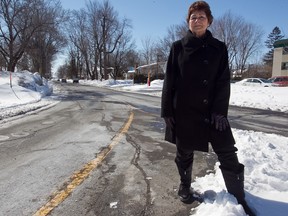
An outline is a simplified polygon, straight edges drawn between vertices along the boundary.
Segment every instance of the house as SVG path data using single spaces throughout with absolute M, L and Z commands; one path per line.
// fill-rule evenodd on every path
M 273 46 L 274 46 L 273 66 L 272 71 L 272 76 L 288 76 L 288 39 L 282 39 L 284 40 L 279 40 L 275 42 Z
M 150 76 L 156 76 L 160 74 L 164 74 L 165 72 L 165 70 L 166 62 L 155 62 L 157 63 L 153 63 L 146 65 L 139 66 L 136 68 L 136 72 L 138 72 L 142 74 L 144 74 L 148 76 L 148 75 L 150 72 Z
M 150 77 L 160 78 L 158 77 L 163 77 L 165 72 L 166 66 L 167 61 L 160 61 L 162 62 L 158 62 L 145 65 L 138 66 L 138 65 L 134 68 L 130 68 L 130 69 L 127 73 L 127 74 L 129 78 L 133 77 L 133 74 L 136 73 L 145 75 L 147 78 L 149 74 Z

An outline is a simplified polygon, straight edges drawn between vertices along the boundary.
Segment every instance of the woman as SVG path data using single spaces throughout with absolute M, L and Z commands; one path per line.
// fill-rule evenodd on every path
M 234 195 L 242 206 L 247 214 L 251 215 L 255 215 L 250 209 L 245 201 L 244 186 L 244 165 L 239 162 L 237 157 L 235 143 L 227 117 L 228 111 L 230 92 L 230 72 L 228 64 L 228 58 L 227 49 L 224 43 L 214 38 L 211 33 L 207 28 L 211 25 L 213 18 L 209 5 L 204 1 L 196 1 L 189 7 L 187 19 L 189 29 L 185 37 L 180 40 L 174 42 L 171 48 L 166 70 L 162 94 L 161 115 L 164 119 L 166 123 L 166 128 L 165 139 L 170 142 L 175 143 L 177 147 L 177 151 L 175 160 L 180 176 L 180 183 L 178 194 L 181 200 L 185 203 L 193 198 L 193 191 L 191 188 L 191 181 L 193 158 L 195 150 L 208 152 L 208 143 L 211 143 L 214 151 L 217 154 L 223 176 L 228 192 Z

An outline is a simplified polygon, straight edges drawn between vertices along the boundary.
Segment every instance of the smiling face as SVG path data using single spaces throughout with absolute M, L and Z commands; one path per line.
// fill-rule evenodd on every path
M 200 10 L 201 11 L 194 11 L 190 16 L 189 23 L 189 27 L 190 31 L 196 35 L 196 37 L 200 37 L 204 35 L 206 31 L 209 26 L 208 18 L 207 17 L 205 12 Z

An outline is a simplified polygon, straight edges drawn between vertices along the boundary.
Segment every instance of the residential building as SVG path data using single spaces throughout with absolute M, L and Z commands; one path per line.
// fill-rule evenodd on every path
M 273 46 L 274 46 L 273 66 L 272 71 L 272 76 L 288 76 L 288 39 L 282 39 L 284 40 L 279 40 L 275 42 Z

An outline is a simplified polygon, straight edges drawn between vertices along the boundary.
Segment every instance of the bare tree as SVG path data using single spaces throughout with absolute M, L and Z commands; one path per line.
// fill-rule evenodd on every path
M 30 44 L 29 48 L 33 48 L 31 49 L 35 52 L 29 53 L 33 63 L 34 70 L 39 71 L 42 76 L 51 77 L 51 63 L 54 59 L 56 54 L 65 46 L 67 41 L 64 34 L 62 30 L 64 26 L 68 19 L 68 16 L 66 11 L 62 9 L 61 5 L 59 0 L 47 0 L 42 8 L 43 12 L 46 12 L 46 19 L 50 20 L 50 24 L 45 26 L 41 32 L 37 32 L 32 38 L 32 42 Z
M 2 70 L 6 69 L 6 63 L 4 58 L 3 55 L 0 55 L 0 70 Z M 1 44 L 1 40 L 0 42 Z
M 98 81 L 98 74 L 102 77 L 104 77 L 104 72 L 100 69 L 103 68 L 101 59 L 101 55 L 103 44 L 104 42 L 102 37 L 103 33 L 101 33 L 102 28 L 101 27 L 101 20 L 103 17 L 100 12 L 101 10 L 101 5 L 96 1 L 92 2 L 91 0 L 87 6 L 87 10 L 86 12 L 88 17 L 87 20 L 87 28 L 88 28 L 86 33 L 88 34 L 91 40 L 90 41 L 90 45 L 92 48 L 91 52 L 90 52 L 93 57 L 93 60 L 89 61 L 94 65 L 90 65 L 93 69 L 92 73 L 93 75 L 92 79 L 97 79 Z
M 247 68 L 248 59 L 258 52 L 261 47 L 262 47 L 262 43 L 263 31 L 257 26 L 251 23 L 246 23 L 240 27 L 241 36 L 239 37 L 238 42 L 236 47 L 237 51 L 237 53 L 235 57 L 235 63 L 237 68 L 242 72 L 243 72 L 245 68 Z
M 72 43 L 70 48 L 74 53 L 78 52 L 76 60 L 76 67 L 82 69 L 83 68 L 91 79 L 107 79 L 109 74 L 114 78 L 118 77 L 119 73 L 123 72 L 123 67 L 122 62 L 126 62 L 122 58 L 132 45 L 130 42 L 131 40 L 131 33 L 129 32 L 130 26 L 130 20 L 126 19 L 119 19 L 118 14 L 114 9 L 108 0 L 106 0 L 101 3 L 94 0 L 87 3 L 86 8 L 82 9 L 79 11 L 73 11 L 70 23 L 67 29 L 69 36 L 69 41 Z
M 25 46 L 21 44 L 23 40 L 28 40 L 25 38 L 20 38 L 21 33 L 24 35 L 25 32 L 29 32 L 27 23 L 23 19 L 23 26 L 18 26 L 21 22 L 20 15 L 22 18 L 25 11 L 25 7 L 22 1 L 12 0 L 1 0 L 0 5 L 0 16 L 1 20 L 0 33 L 0 41 L 1 39 L 0 47 L 0 51 L 7 65 L 7 69 L 13 72 L 17 62 L 21 57 L 23 55 Z
M 119 20 L 117 11 L 113 7 L 110 3 L 109 0 L 105 0 L 102 4 L 95 1 L 93 3 L 91 0 L 87 6 L 88 12 L 90 19 L 90 28 L 94 30 L 92 30 L 95 47 L 95 58 L 97 55 L 97 61 L 95 63 L 99 62 L 99 66 L 101 79 L 108 79 L 108 56 L 113 53 L 117 46 L 119 46 L 122 37 L 126 29 L 129 28 L 129 21 L 125 17 L 123 20 Z
M 239 69 L 243 71 L 250 57 L 252 57 L 254 53 L 260 49 L 261 45 L 261 39 L 263 35 L 263 30 L 259 27 L 251 23 L 246 22 L 243 17 L 239 16 L 232 15 L 231 12 L 228 12 L 219 18 L 214 20 L 210 28 L 214 36 L 225 43 L 227 47 L 228 51 L 230 68 L 235 68 Z
M 51 20 L 47 18 L 47 12 L 40 9 L 45 5 L 44 0 L 1 0 L 0 5 L 0 20 L 1 24 L 0 29 L 0 51 L 6 62 L 8 71 L 14 71 L 18 61 L 19 61 L 26 50 L 33 36 L 37 33 L 42 31 L 51 24 Z
M 100 13 L 102 17 L 101 21 L 102 37 L 103 44 L 102 46 L 101 55 L 103 52 L 103 61 L 104 75 L 104 79 L 108 79 L 107 62 L 107 58 L 109 54 L 113 53 L 119 43 L 120 43 L 123 36 L 126 28 L 130 26 L 129 19 L 128 21 L 125 17 L 122 21 L 119 21 L 118 16 L 118 14 L 111 5 L 108 0 L 103 2 L 104 3 L 101 9 Z
M 149 64 L 153 62 L 154 60 L 155 52 L 156 54 L 155 47 L 155 42 L 150 38 L 152 37 L 145 37 L 145 38 L 141 40 L 142 46 L 143 46 L 142 55 L 144 59 L 145 63 L 145 64 Z
M 167 28 L 167 35 L 157 43 L 156 46 L 157 52 L 159 56 L 159 53 L 162 57 L 162 59 L 168 59 L 168 57 L 172 43 L 184 37 L 188 30 L 188 26 L 186 22 L 186 21 L 179 25 L 172 25 Z
M 66 45 L 66 39 L 64 35 L 61 30 L 68 18 L 66 11 L 63 10 L 59 1 L 60 0 L 46 0 L 46 2 L 41 2 L 44 4 L 40 5 L 38 11 L 40 12 L 38 13 L 43 14 L 45 20 L 50 20 L 50 24 L 45 26 L 45 28 L 41 28 L 41 31 L 37 31 L 32 37 L 27 47 L 26 51 L 32 60 L 33 66 L 32 70 L 37 71 L 43 76 L 47 78 L 51 78 L 51 63 L 56 55 L 60 50 L 62 48 Z
M 66 63 L 62 65 L 58 68 L 56 74 L 57 72 L 57 77 L 62 77 L 60 78 L 66 77 L 66 76 L 68 73 L 68 69 L 69 65 Z
M 92 79 L 98 79 L 97 74 L 97 61 L 97 56 L 94 49 L 95 46 L 92 33 L 91 32 L 95 29 L 89 27 L 89 19 L 87 13 L 84 9 L 77 11 L 73 11 L 71 17 L 67 30 L 71 44 L 69 53 L 73 53 L 73 49 L 75 53 L 79 53 L 79 57 L 77 59 L 77 71 L 82 72 L 82 67 L 85 71 L 86 75 Z
M 239 36 L 239 26 L 242 26 L 243 21 L 240 17 L 236 17 L 231 14 L 231 12 L 227 12 L 222 16 L 217 19 L 214 19 L 214 20 L 210 28 L 214 36 L 225 43 L 227 47 L 228 51 L 229 59 L 229 64 L 230 68 L 232 68 L 235 61 L 235 59 L 237 52 L 237 44 Z
M 108 62 L 109 66 L 110 64 L 111 74 L 112 78 L 116 80 L 117 78 L 122 77 L 123 77 L 123 73 L 126 72 L 129 66 L 133 65 L 133 62 L 131 65 L 128 60 L 131 55 L 136 48 L 135 44 L 133 41 L 131 44 L 132 36 L 130 32 L 125 32 L 121 38 L 121 42 L 119 45 L 111 55 L 109 55 Z

